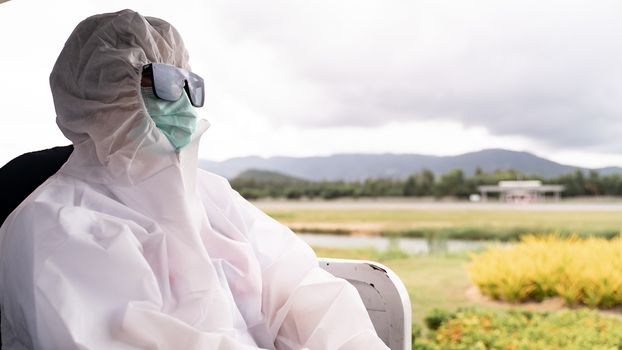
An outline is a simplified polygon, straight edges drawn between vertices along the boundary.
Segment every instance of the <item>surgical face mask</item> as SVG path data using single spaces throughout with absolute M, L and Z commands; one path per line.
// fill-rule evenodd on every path
M 156 125 L 162 132 L 176 149 L 180 149 L 190 143 L 192 135 L 195 132 L 198 116 L 185 91 L 178 100 L 173 102 L 161 99 L 155 96 L 151 87 L 141 87 L 141 92 L 147 112 L 154 121 Z

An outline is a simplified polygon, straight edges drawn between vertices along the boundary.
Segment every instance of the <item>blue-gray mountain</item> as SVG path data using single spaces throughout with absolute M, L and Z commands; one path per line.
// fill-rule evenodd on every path
M 413 173 L 428 169 L 437 174 L 442 174 L 454 169 L 462 169 L 466 175 L 472 175 L 478 167 L 487 173 L 500 169 L 514 169 L 526 174 L 535 174 L 547 177 L 552 177 L 575 171 L 576 169 L 595 170 L 602 174 L 622 173 L 622 168 L 616 167 L 593 169 L 577 166 L 560 164 L 527 152 L 522 152 L 499 149 L 489 149 L 455 156 L 432 156 L 413 154 L 339 154 L 330 156 L 314 157 L 277 157 L 263 158 L 254 156 L 235 158 L 219 162 L 202 160 L 200 166 L 205 169 L 229 178 L 233 178 L 246 170 L 255 169 L 273 171 L 308 180 L 344 180 L 348 181 L 382 177 L 389 178 L 404 178 Z

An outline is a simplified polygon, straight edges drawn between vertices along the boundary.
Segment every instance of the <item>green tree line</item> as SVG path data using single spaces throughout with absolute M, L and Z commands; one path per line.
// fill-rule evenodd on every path
M 544 184 L 557 184 L 565 186 L 564 197 L 585 196 L 622 196 L 622 175 L 617 174 L 601 175 L 596 171 L 585 172 L 578 169 L 574 172 L 550 178 L 534 175 L 527 175 L 515 170 L 500 170 L 493 172 L 483 172 L 480 168 L 471 176 L 466 176 L 462 170 L 455 169 L 438 176 L 428 169 L 412 174 L 404 179 L 382 178 L 372 178 L 359 181 L 308 181 L 265 177 L 260 178 L 246 177 L 234 178 L 230 184 L 247 199 L 267 198 L 265 197 L 294 199 L 303 198 L 312 198 L 333 199 L 343 197 L 447 197 L 466 198 L 471 194 L 478 193 L 477 187 L 483 185 L 496 185 L 499 181 L 508 180 L 540 180 Z

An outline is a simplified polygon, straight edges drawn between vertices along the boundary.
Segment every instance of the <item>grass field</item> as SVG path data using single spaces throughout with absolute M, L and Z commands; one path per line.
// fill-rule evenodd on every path
M 601 210 L 577 211 L 573 210 L 483 209 L 411 208 L 405 209 L 393 208 L 267 208 L 265 210 L 269 215 L 298 232 L 352 233 L 389 235 L 394 234 L 417 237 L 425 237 L 431 235 L 438 235 L 449 238 L 512 240 L 525 233 L 558 232 L 562 234 L 575 233 L 581 235 L 587 234 L 611 236 L 617 235 L 622 229 L 622 210 Z
M 420 323 L 430 310 L 440 307 L 451 310 L 461 307 L 474 305 L 466 296 L 466 291 L 471 286 L 464 266 L 468 260 L 467 255 L 419 256 L 414 256 L 399 258 L 395 258 L 371 249 L 338 249 L 314 248 L 318 256 L 323 257 L 351 259 L 367 259 L 381 262 L 393 270 L 403 281 L 409 293 L 413 312 L 413 323 Z

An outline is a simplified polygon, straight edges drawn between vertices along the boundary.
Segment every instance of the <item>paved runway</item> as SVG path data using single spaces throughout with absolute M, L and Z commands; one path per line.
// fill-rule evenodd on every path
M 487 202 L 488 203 L 454 202 L 417 201 L 406 199 L 394 199 L 363 199 L 359 200 L 349 199 L 345 199 L 332 201 L 310 200 L 293 201 L 281 200 L 261 200 L 253 202 L 258 207 L 265 210 L 270 209 L 333 209 L 337 210 L 342 209 L 394 209 L 445 210 L 514 210 L 537 211 L 622 211 L 622 200 L 618 202 L 596 203 L 565 202 L 535 203 L 521 203 L 517 204 L 511 203 Z

